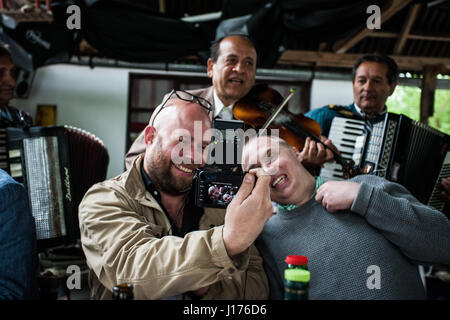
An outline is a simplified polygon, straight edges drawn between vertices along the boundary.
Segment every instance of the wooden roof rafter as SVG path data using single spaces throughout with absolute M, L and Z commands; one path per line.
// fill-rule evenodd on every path
M 374 33 L 374 30 L 364 27 L 364 28 L 351 37 L 336 42 L 333 46 L 333 51 L 340 54 L 345 53 L 354 46 L 360 41 L 369 35 L 369 34 Z M 383 24 L 387 21 L 398 12 L 412 2 L 412 0 L 391 0 L 388 5 L 386 9 L 382 11 L 381 16 L 381 20 Z
M 421 4 L 415 4 L 409 9 L 408 14 L 406 20 L 398 37 L 394 50 L 393 54 L 397 55 L 401 54 L 408 38 L 408 36 L 416 18 L 418 14 Z
M 414 40 L 422 40 L 433 41 L 450 42 L 450 37 L 446 36 L 447 35 L 427 34 L 416 34 L 408 33 L 405 38 L 407 39 Z M 397 33 L 393 32 L 376 32 L 369 34 L 368 37 L 383 38 L 398 38 L 399 36 Z
M 279 64 L 287 64 L 303 66 L 329 67 L 352 68 L 355 62 L 362 54 L 356 53 L 347 53 L 341 54 L 330 52 L 320 52 L 301 50 L 285 50 L 279 60 Z M 397 63 L 400 70 L 415 71 L 422 71 L 425 66 L 440 65 L 443 73 L 450 72 L 450 58 L 422 57 L 395 55 L 390 55 Z

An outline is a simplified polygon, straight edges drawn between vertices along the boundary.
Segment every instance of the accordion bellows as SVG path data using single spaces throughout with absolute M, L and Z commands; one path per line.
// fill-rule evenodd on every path
M 70 243 L 79 238 L 78 217 L 78 206 L 86 191 L 94 184 L 105 179 L 109 160 L 108 152 L 102 141 L 94 135 L 84 130 L 68 126 L 54 126 L 50 127 L 12 128 L 6 129 L 9 170 L 12 177 L 23 183 L 28 192 L 30 207 L 35 220 L 38 244 L 55 243 L 59 242 Z

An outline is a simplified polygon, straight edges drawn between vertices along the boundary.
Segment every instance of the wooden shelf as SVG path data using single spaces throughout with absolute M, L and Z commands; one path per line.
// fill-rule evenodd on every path
M 27 22 L 46 22 L 50 23 L 53 22 L 53 16 L 51 12 L 39 11 L 23 12 L 19 10 L 10 10 L 4 9 L 0 11 L 2 15 L 2 20 L 9 19 L 13 21 L 17 24 Z

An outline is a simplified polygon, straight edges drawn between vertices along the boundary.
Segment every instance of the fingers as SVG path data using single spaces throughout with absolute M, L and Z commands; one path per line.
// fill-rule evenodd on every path
M 332 152 L 324 146 L 324 144 L 312 140 L 308 137 L 305 141 L 305 144 L 301 154 L 303 158 L 307 163 L 318 166 L 322 166 L 324 162 L 331 161 L 334 157 Z M 321 141 L 327 141 L 325 137 L 320 137 Z
M 244 177 L 243 181 L 234 199 L 233 200 L 234 203 L 240 204 L 250 195 L 252 191 L 254 186 L 255 176 L 252 174 L 247 173 Z
M 322 143 L 316 143 L 317 147 L 317 158 L 326 158 L 327 154 L 327 152 L 330 152 L 328 151 L 327 151 Z
M 252 169 L 249 169 L 251 170 L 247 173 L 255 175 L 256 177 L 260 177 L 266 175 L 270 176 L 270 172 L 265 171 L 263 168 L 256 168 Z
M 320 139 L 321 140 L 323 144 L 327 146 L 328 148 L 325 147 L 324 145 L 324 149 L 324 162 L 328 162 L 333 160 L 334 159 L 334 155 L 333 153 L 329 148 L 331 148 L 332 149 L 339 154 L 339 152 L 336 147 L 337 146 L 334 146 L 331 140 L 323 136 L 321 136 Z
M 323 200 L 325 195 L 323 191 L 322 184 L 322 186 L 319 187 L 316 193 L 315 199 L 318 203 L 322 203 Z
M 252 169 L 248 172 L 251 174 L 255 174 L 256 175 L 258 179 L 257 178 L 256 184 L 252 192 L 252 197 L 256 198 L 257 203 L 258 202 L 262 202 L 271 203 L 270 192 L 270 187 L 271 175 L 265 171 L 261 168 L 254 168 L 256 169 Z
M 318 190 L 316 195 L 315 200 L 320 204 L 329 212 L 333 212 L 334 211 L 330 211 L 330 205 L 327 201 L 327 195 L 326 197 L 325 192 L 319 192 L 319 190 Z
M 308 157 L 311 159 L 313 159 L 317 157 L 318 150 L 317 143 L 314 141 L 310 140 L 309 136 L 307 139 L 308 140 L 309 140 Z
M 269 187 L 271 179 L 271 176 L 267 175 L 263 175 L 259 177 L 258 176 L 255 187 L 253 191 L 255 195 L 261 195 L 261 200 L 264 201 L 269 201 L 270 203 L 270 189 Z

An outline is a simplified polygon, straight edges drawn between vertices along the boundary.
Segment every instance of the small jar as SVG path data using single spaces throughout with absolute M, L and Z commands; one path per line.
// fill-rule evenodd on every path
M 286 269 L 284 274 L 285 278 L 285 289 L 284 300 L 308 300 L 309 298 L 308 293 L 310 277 L 310 272 L 306 270 L 298 269 Z

